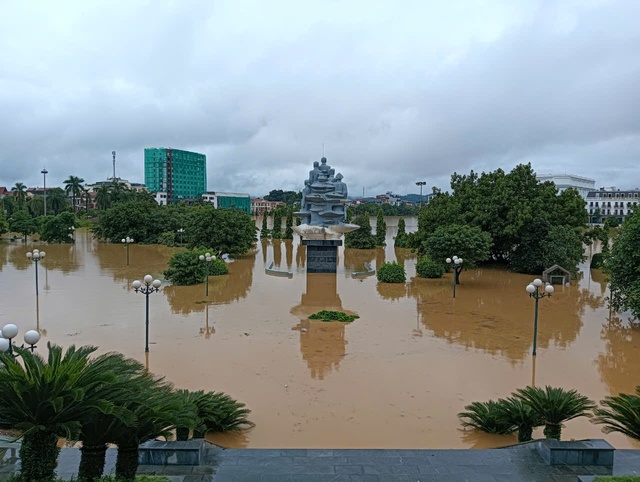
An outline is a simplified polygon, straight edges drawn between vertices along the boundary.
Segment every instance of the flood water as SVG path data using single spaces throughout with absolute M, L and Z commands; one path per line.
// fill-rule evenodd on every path
M 147 363 L 151 371 L 165 376 L 180 388 L 224 391 L 247 404 L 256 427 L 240 435 L 215 435 L 210 440 L 231 447 L 326 448 L 482 448 L 515 443 L 515 437 L 499 437 L 461 431 L 456 414 L 471 402 L 506 396 L 516 389 L 532 383 L 573 388 L 597 401 L 610 394 L 633 391 L 640 379 L 640 332 L 622 314 L 609 319 L 605 282 L 598 272 L 590 273 L 585 263 L 579 281 L 569 287 L 557 287 L 552 298 L 540 300 L 537 365 L 531 358 L 534 304 L 524 289 L 533 277 L 487 268 L 463 273 L 454 300 L 451 273 L 438 281 L 415 278 L 415 257 L 409 251 L 392 248 L 398 218 L 388 218 L 388 245 L 385 249 L 362 251 L 340 249 L 338 274 L 305 275 L 305 248 L 293 241 L 258 242 L 256 252 L 229 264 L 230 275 L 210 278 L 208 299 L 203 284 L 189 287 L 166 286 L 150 296 L 150 353 L 147 361 L 144 352 L 145 299 L 131 289 L 131 282 L 149 273 L 159 278 L 174 248 L 131 245 L 129 267 L 124 246 L 96 242 L 86 230 L 78 230 L 76 245 L 0 242 L 0 324 L 17 323 L 21 334 L 37 325 L 43 335 L 38 351 L 43 354 L 46 342 L 99 346 L 99 352 L 116 350 Z M 394 259 L 404 264 L 409 279 L 406 285 L 379 284 L 375 277 L 353 279 L 350 273 Z M 617 448 L 638 447 L 622 435 L 605 435 L 587 420 L 573 420 L 563 430 L 563 438 L 605 438 Z M 340 310 L 361 316 L 351 324 L 312 322 L 306 317 L 322 309 Z M 36 304 L 34 265 L 24 254 L 35 247 L 48 253 L 38 267 L 40 295 Z M 273 261 L 277 269 L 293 272 L 293 278 L 266 275 L 264 270 Z M 407 231 L 416 230 L 416 219 L 407 219 Z

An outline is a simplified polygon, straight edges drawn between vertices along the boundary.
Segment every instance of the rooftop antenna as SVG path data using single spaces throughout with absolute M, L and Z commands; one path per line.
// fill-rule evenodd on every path
M 112 151 L 112 155 L 113 171 L 113 178 L 115 181 L 116 177 L 116 151 Z

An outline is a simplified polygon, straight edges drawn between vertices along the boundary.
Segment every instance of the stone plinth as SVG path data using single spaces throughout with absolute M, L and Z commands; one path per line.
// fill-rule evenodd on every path
M 192 439 L 187 441 L 166 441 L 150 440 L 139 446 L 139 465 L 200 465 L 206 443 L 203 439 Z
M 342 240 L 327 240 L 303 239 L 302 244 L 306 246 L 307 260 L 306 265 L 307 269 L 307 273 L 337 273 L 337 248 L 342 245 Z
M 553 439 L 546 439 L 536 442 L 536 448 L 541 457 L 550 465 L 602 466 L 613 466 L 614 460 L 614 447 L 602 439 L 597 439 L 574 441 L 560 441 Z

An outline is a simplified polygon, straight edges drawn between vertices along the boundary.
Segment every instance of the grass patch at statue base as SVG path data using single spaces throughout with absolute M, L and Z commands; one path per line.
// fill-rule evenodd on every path
M 351 315 L 338 311 L 331 311 L 323 310 L 310 316 L 309 315 L 309 319 L 316 320 L 320 320 L 326 322 L 336 321 L 341 322 L 348 323 L 352 322 L 360 317 L 357 315 Z

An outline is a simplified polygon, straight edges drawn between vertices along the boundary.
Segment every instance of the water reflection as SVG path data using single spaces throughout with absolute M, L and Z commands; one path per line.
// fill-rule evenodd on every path
M 293 240 L 289 239 L 285 240 L 284 241 L 285 246 L 286 258 L 287 270 L 290 271 L 292 267 L 293 263 Z
M 406 297 L 407 293 L 407 287 L 405 283 L 386 283 L 378 282 L 376 286 L 378 294 L 384 299 L 394 301 L 398 301 L 401 299 Z
M 467 273 L 458 288 L 457 298 L 452 298 L 450 282 L 450 276 L 437 280 L 427 280 L 416 278 L 409 285 L 409 296 L 416 298 L 418 311 L 422 314 L 425 326 L 437 337 L 445 339 L 450 343 L 460 345 L 468 349 L 478 349 L 491 354 L 504 356 L 513 363 L 522 362 L 530 351 L 532 340 L 534 306 L 524 290 L 531 276 L 514 274 L 498 269 L 484 269 Z M 575 341 L 582 326 L 584 303 L 597 300 L 586 290 L 562 287 L 556 290 L 554 296 L 541 302 L 538 329 L 538 346 L 546 350 L 552 346 L 565 348 Z
M 380 269 L 385 262 L 385 255 L 386 255 L 384 247 L 377 247 L 375 251 L 376 257 L 376 270 Z
M 282 263 L 282 241 L 278 239 L 272 240 L 273 259 L 275 268 L 280 268 Z
M 7 263 L 8 257 L 8 248 L 6 243 L 4 240 L 0 239 L 0 272 L 2 271 L 4 267 Z
M 313 378 L 322 380 L 330 372 L 338 369 L 339 364 L 346 352 L 345 328 L 349 324 L 338 322 L 325 322 L 307 319 L 310 315 L 322 310 L 339 311 L 355 314 L 344 309 L 337 291 L 337 274 L 312 274 L 306 273 L 306 292 L 302 295 L 301 303 L 291 309 L 291 313 L 303 319 L 292 329 L 300 332 L 300 350 Z
M 612 316 L 610 321 L 604 323 L 601 332 L 601 337 L 605 344 L 605 352 L 598 355 L 597 360 L 598 368 L 603 381 L 608 385 L 611 396 L 621 393 L 633 393 L 640 379 L 640 323 L 635 323 L 618 316 Z
M 162 273 L 167 267 L 168 261 L 173 253 L 179 249 L 160 245 L 130 245 L 130 264 L 126 265 L 126 249 L 124 245 L 113 243 L 96 243 L 93 252 L 98 259 L 100 270 L 110 274 L 115 281 L 125 282 L 128 290 L 132 281 L 149 274 L 156 278 L 162 279 Z
M 162 290 L 166 297 L 173 313 L 188 314 L 192 312 L 203 312 L 208 303 L 215 304 L 226 304 L 241 300 L 249 294 L 253 280 L 253 271 L 257 254 L 255 252 L 237 259 L 233 262 L 228 264 L 229 274 L 218 276 L 210 276 L 209 281 L 209 297 L 205 296 L 204 284 L 189 286 L 180 286 L 170 285 Z
M 205 315 L 205 324 L 203 328 L 200 328 L 200 335 L 204 336 L 205 339 L 208 340 L 211 338 L 211 335 L 215 334 L 215 330 L 214 326 L 209 324 L 209 303 L 206 304 Z
M 403 248 L 394 248 L 395 257 L 398 264 L 405 266 L 406 261 L 410 259 L 416 259 L 416 254 L 409 249 Z
M 300 269 L 305 267 L 306 263 L 306 246 L 302 245 L 299 241 L 296 247 L 296 267 Z
M 364 263 L 372 263 L 377 253 L 377 249 L 366 250 L 344 249 L 344 260 L 345 276 L 349 277 L 352 272 L 360 272 L 365 271 Z

